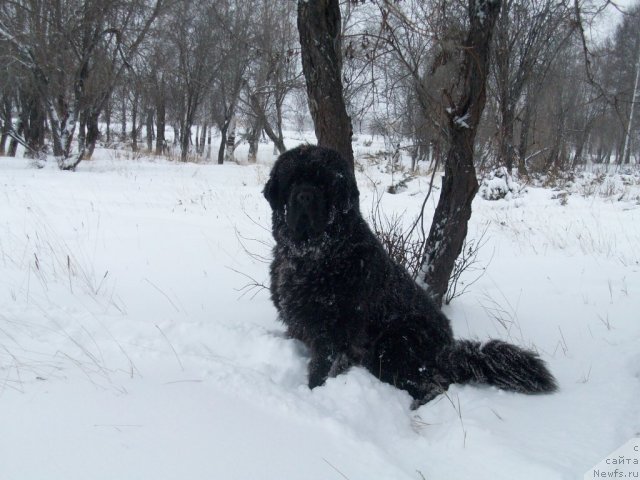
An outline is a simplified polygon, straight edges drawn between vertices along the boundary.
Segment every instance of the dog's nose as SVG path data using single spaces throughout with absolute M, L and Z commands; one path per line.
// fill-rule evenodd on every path
M 312 203 L 313 197 L 312 192 L 311 192 L 307 190 L 303 190 L 299 192 L 298 193 L 296 197 L 299 204 L 303 206 L 307 206 Z

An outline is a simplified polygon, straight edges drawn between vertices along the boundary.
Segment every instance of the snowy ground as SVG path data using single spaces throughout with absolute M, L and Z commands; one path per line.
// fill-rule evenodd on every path
M 108 151 L 97 151 L 97 160 L 82 163 L 76 173 L 58 171 L 53 164 L 37 171 L 24 159 L 0 158 L 0 480 L 150 479 L 536 479 L 575 479 L 640 431 L 640 217 L 637 186 L 629 185 L 622 200 L 569 188 L 566 198 L 548 189 L 533 188 L 510 199 L 490 202 L 477 197 L 469 235 L 478 235 L 488 225 L 488 242 L 479 254 L 488 272 L 446 310 L 459 337 L 497 337 L 537 349 L 560 381 L 560 392 L 550 396 L 522 396 L 484 387 L 458 386 L 414 412 L 407 394 L 379 381 L 357 368 L 310 392 L 305 385 L 306 360 L 304 348 L 285 338 L 266 290 L 242 290 L 253 282 L 267 282 L 267 265 L 258 258 L 270 256 L 269 210 L 260 193 L 274 159 L 263 145 L 259 165 L 200 165 L 134 158 Z M 415 214 L 426 191 L 428 178 L 418 177 L 402 194 L 383 196 L 384 212 Z M 369 163 L 358 176 L 364 213 L 369 211 L 374 184 L 382 191 L 391 178 Z

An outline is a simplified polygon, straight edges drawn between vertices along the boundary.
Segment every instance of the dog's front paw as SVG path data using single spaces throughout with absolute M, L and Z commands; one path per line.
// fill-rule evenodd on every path
M 320 357 L 313 357 L 309 364 L 308 371 L 308 384 L 310 389 L 323 385 L 328 377 L 331 368 L 332 362 L 328 359 Z
M 328 377 L 325 375 L 320 374 L 318 371 L 313 372 L 310 370 L 309 372 L 308 385 L 310 389 L 314 389 L 315 387 L 322 386 L 325 382 Z

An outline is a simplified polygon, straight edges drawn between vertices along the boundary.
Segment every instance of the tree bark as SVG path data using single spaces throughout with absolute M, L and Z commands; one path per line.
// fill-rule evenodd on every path
M 236 116 L 234 112 L 229 124 L 226 136 L 225 157 L 225 162 L 231 162 L 235 161 L 235 148 L 236 126 Z
M 478 189 L 478 183 L 473 162 L 474 144 L 477 129 L 486 100 L 486 82 L 489 63 L 490 46 L 495 23 L 501 7 L 501 0 L 468 0 L 468 12 L 470 23 L 468 34 L 462 49 L 464 53 L 462 65 L 461 88 L 455 102 L 450 109 L 447 128 L 450 141 L 445 164 L 445 173 L 442 183 L 442 189 L 426 244 L 425 255 L 422 265 L 421 278 L 435 301 L 440 305 L 448 287 L 448 282 L 456 260 L 461 251 L 467 232 L 467 224 L 471 214 L 471 203 Z
M 5 154 L 6 142 L 10 132 L 12 128 L 11 122 L 12 114 L 12 106 L 10 98 L 7 95 L 2 98 L 2 115 L 1 117 L 3 121 L 0 142 L 0 156 L 3 156 Z
M 249 142 L 248 163 L 253 164 L 257 162 L 257 157 L 259 146 L 259 142 L 260 138 L 263 128 L 262 122 L 260 116 L 256 116 L 253 120 L 248 140 Z
M 300 40 L 303 71 L 306 82 L 310 112 L 314 122 L 316 137 L 320 146 L 331 148 L 340 153 L 353 169 L 352 130 L 351 120 L 347 113 L 343 95 L 342 74 L 341 27 L 339 0 L 298 0 L 298 14 L 297 21 Z
M 205 122 L 200 131 L 200 135 L 198 139 L 198 153 L 201 157 L 202 156 L 204 155 L 206 140 L 207 133 L 209 128 L 207 122 Z
M 146 132 L 147 150 L 151 153 L 153 149 L 154 132 L 153 113 L 153 108 L 147 106 L 146 113 Z
M 100 137 L 100 132 L 98 122 L 100 114 L 100 111 L 92 108 L 89 112 L 87 116 L 86 130 L 86 145 L 85 159 L 90 159 L 92 156 L 97 142 Z M 109 123 L 107 123 L 107 133 L 109 130 Z
M 111 103 L 111 98 L 109 98 L 106 104 L 105 111 L 106 134 L 106 141 L 109 145 L 111 138 L 110 139 L 111 134 L 111 114 L 112 110 Z
M 132 138 L 132 149 L 135 153 L 138 149 L 137 141 L 138 139 L 138 132 L 137 117 L 138 111 L 139 93 L 137 89 L 134 92 L 133 102 L 131 110 L 132 124 L 131 136 Z
M 165 135 L 166 115 L 165 100 L 163 95 L 161 98 L 159 98 L 156 104 L 156 140 L 155 155 L 161 155 L 164 153 L 165 143 Z
M 22 121 L 19 117 L 17 127 L 15 130 L 15 134 L 11 136 L 11 139 L 9 143 L 9 148 L 7 154 L 7 156 L 11 157 L 15 157 L 17 153 L 18 141 L 16 137 L 22 135 L 24 130 L 24 126 Z
M 181 127 L 180 136 L 181 162 L 186 162 L 188 158 L 189 147 L 191 140 L 191 123 L 186 123 Z
M 126 131 L 127 109 L 127 98 L 128 92 L 126 86 L 123 88 L 121 100 L 121 133 L 122 141 L 126 141 Z
M 207 132 L 207 139 L 206 156 L 206 160 L 210 160 L 211 156 L 211 152 L 212 134 L 212 128 L 210 125 Z
M 220 129 L 221 137 L 218 153 L 218 164 L 221 165 L 224 163 L 225 153 L 225 148 L 227 140 L 227 132 L 229 125 L 230 119 L 225 121 L 223 125 Z
M 87 117 L 87 113 L 86 109 L 81 111 L 79 115 L 78 128 L 77 140 L 78 144 L 78 151 L 86 150 L 87 139 L 86 137 Z

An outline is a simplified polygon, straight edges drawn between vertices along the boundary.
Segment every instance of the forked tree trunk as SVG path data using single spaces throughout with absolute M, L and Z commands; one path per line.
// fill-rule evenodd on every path
M 306 82 L 310 112 L 313 119 L 318 145 L 337 150 L 353 169 L 352 130 L 351 120 L 347 113 L 343 97 L 342 75 L 341 22 L 339 0 L 298 0 L 298 16 L 297 21 L 300 38 L 303 71 Z
M 276 101 L 276 124 L 277 134 L 274 130 L 267 117 L 264 107 L 260 102 L 258 97 L 252 94 L 250 97 L 252 108 L 257 117 L 255 124 L 253 127 L 255 133 L 257 130 L 255 141 L 256 143 L 262 130 L 263 130 L 274 143 L 275 148 L 279 154 L 285 153 L 286 149 L 284 142 L 282 130 L 282 104 Z M 253 152 L 250 149 L 249 159 L 249 163 L 253 163 L 251 157 Z M 257 157 L 257 142 L 256 147 L 255 153 Z M 253 139 L 249 142 L 252 146 Z
M 464 56 L 462 67 L 462 85 L 454 104 L 450 110 L 448 122 L 449 148 L 446 158 L 445 171 L 439 200 L 433 219 L 426 246 L 426 253 L 422 264 L 421 277 L 435 301 L 440 305 L 447 290 L 448 282 L 456 260 L 461 251 L 467 232 L 467 224 L 471 214 L 471 203 L 478 189 L 478 183 L 473 162 L 474 144 L 477 129 L 486 99 L 486 82 L 488 71 L 490 45 L 495 24 L 501 5 L 501 0 L 468 0 L 468 12 L 470 23 L 468 34 L 462 49 Z

